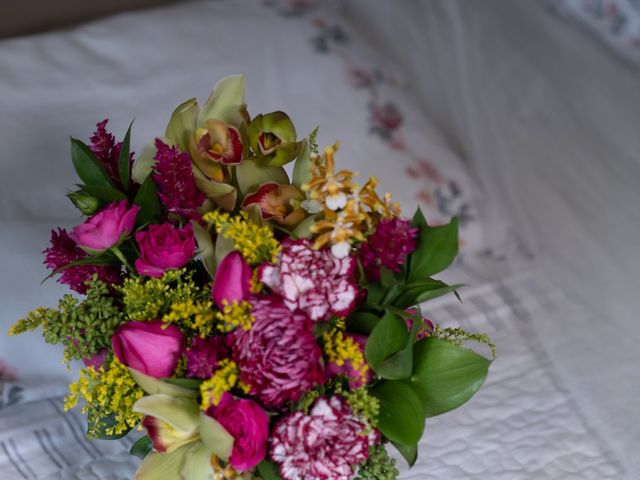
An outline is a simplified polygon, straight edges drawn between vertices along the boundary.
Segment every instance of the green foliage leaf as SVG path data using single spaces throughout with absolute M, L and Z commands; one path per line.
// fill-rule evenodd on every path
M 165 136 L 173 145 L 177 145 L 183 152 L 189 152 L 190 137 L 195 133 L 197 121 L 199 113 L 199 109 L 196 98 L 191 98 L 178 106 L 173 112 L 165 132 Z
M 377 315 L 369 312 L 357 311 L 352 314 L 348 317 L 346 322 L 347 330 L 351 332 L 369 336 L 374 328 L 380 321 L 380 317 Z
M 441 226 L 435 227 L 428 226 L 420 210 L 415 214 L 412 224 L 419 228 L 419 235 L 417 248 L 412 254 L 410 258 L 408 280 L 411 281 L 420 280 L 440 272 L 446 268 L 452 263 L 456 256 L 458 251 L 458 219 L 454 217 L 449 224 Z
M 422 280 L 417 280 L 406 285 L 402 291 L 393 302 L 394 306 L 404 309 L 455 291 L 464 286 L 463 284 L 449 285 L 439 280 L 429 278 Z
M 411 330 L 409 334 L 405 345 L 402 349 L 383 361 L 376 371 L 382 378 L 397 380 L 406 379 L 411 376 L 413 369 L 413 348 L 417 334 L 421 326 L 421 322 L 413 321 Z M 404 325 L 405 330 L 406 332 L 406 325 Z
M 71 138 L 71 154 L 74 167 L 80 179 L 88 186 L 92 186 L 115 189 L 105 169 L 86 144 L 76 138 Z
M 378 374 L 385 360 L 406 346 L 409 336 L 405 322 L 401 318 L 394 314 L 390 313 L 386 313 L 380 321 L 376 325 L 368 339 L 365 348 L 365 356 L 367 361 L 373 370 Z
M 410 384 L 419 397 L 427 417 L 438 415 L 459 407 L 471 398 L 481 387 L 487 375 L 491 361 L 471 350 L 463 348 L 437 338 L 427 338 L 415 344 L 414 353 L 414 370 Z
M 103 255 L 97 256 L 90 256 L 69 262 L 69 263 L 55 270 L 48 275 L 41 283 L 41 284 L 50 278 L 63 271 L 69 268 L 86 265 L 106 266 L 109 265 L 119 265 L 120 263 L 117 258 L 107 253 Z
M 404 445 L 396 442 L 392 442 L 392 443 L 407 462 L 410 468 L 414 465 L 417 460 L 418 454 L 418 444 Z
M 119 176 L 121 184 L 125 192 L 129 190 L 129 186 L 131 177 L 130 148 L 130 139 L 131 129 L 133 122 L 132 122 L 129 127 L 126 133 L 123 141 L 121 147 L 119 154 Z
M 415 445 L 420 439 L 424 430 L 424 412 L 420 400 L 414 390 L 403 381 L 387 381 L 377 384 L 369 392 L 380 401 L 380 412 L 378 420 L 378 427 L 382 434 L 391 441 L 403 445 Z
M 139 439 L 131 446 L 130 451 L 130 455 L 135 456 L 141 459 L 143 459 L 151 452 L 152 448 L 152 443 L 150 438 L 145 435 Z
M 269 460 L 264 459 L 257 467 L 258 472 L 263 480 L 282 480 L 282 478 L 279 474 L 278 467 L 269 461 Z
M 90 185 L 81 185 L 81 188 L 86 192 L 92 195 L 97 198 L 106 202 L 110 202 L 124 200 L 127 198 L 125 194 L 114 188 L 109 186 L 95 185 Z
M 157 193 L 155 182 L 153 180 L 152 176 L 149 175 L 143 182 L 138 191 L 134 200 L 134 203 L 142 207 L 137 216 L 137 223 L 138 225 L 150 223 L 154 223 L 159 220 L 162 208 Z

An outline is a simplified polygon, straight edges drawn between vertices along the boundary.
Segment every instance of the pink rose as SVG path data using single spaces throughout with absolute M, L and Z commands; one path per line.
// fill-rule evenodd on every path
M 333 362 L 328 362 L 325 368 L 325 375 L 328 380 L 338 375 L 344 375 L 348 380 L 350 388 L 355 389 L 359 388 L 371 382 L 373 376 L 372 371 L 368 366 L 365 359 L 366 372 L 363 375 L 360 369 L 356 369 L 350 360 L 346 360 L 341 366 Z M 364 360 L 364 351 L 367 340 L 366 336 L 350 333 L 345 334 L 354 341 L 362 353 L 362 357 Z
M 85 249 L 96 252 L 102 252 L 118 245 L 126 236 L 130 235 L 134 227 L 136 216 L 141 207 L 134 205 L 129 209 L 126 199 L 119 202 L 113 202 L 108 205 L 102 210 L 91 217 L 84 223 L 74 228 L 71 233 L 70 236 L 78 245 Z
M 225 393 L 217 407 L 212 407 L 206 412 L 217 420 L 234 438 L 234 443 L 230 461 L 233 468 L 241 472 L 249 470 L 255 467 L 265 458 L 269 433 L 269 418 L 263 409 L 253 401 L 246 399 L 235 399 L 230 393 Z
M 212 298 L 220 310 L 224 307 L 225 302 L 230 304 L 234 301 L 240 302 L 244 300 L 249 296 L 252 271 L 250 267 L 245 261 L 240 253 L 236 251 L 232 251 L 224 257 L 217 269 L 214 280 L 212 291 Z
M 171 377 L 184 350 L 185 339 L 180 330 L 174 325 L 168 325 L 159 320 L 147 322 L 132 321 L 120 326 L 112 337 L 112 345 L 115 355 L 121 363 L 142 373 L 157 378 Z
M 182 228 L 177 228 L 168 223 L 160 225 L 150 225 L 147 231 L 138 232 L 135 236 L 136 241 L 140 247 L 141 255 L 135 262 L 135 268 L 139 274 L 160 278 L 166 270 L 181 268 L 193 258 L 196 246 L 191 224 L 188 224 Z

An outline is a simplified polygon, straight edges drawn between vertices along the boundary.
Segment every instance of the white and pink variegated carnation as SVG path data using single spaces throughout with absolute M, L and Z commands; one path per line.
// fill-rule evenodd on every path
M 284 240 L 277 264 L 265 264 L 259 268 L 259 280 L 281 296 L 286 306 L 292 311 L 302 310 L 314 321 L 328 320 L 332 315 L 347 316 L 355 306 L 359 291 L 355 279 L 356 260 L 352 257 L 337 258 L 328 249 L 314 250 L 309 240 Z
M 323 397 L 317 400 L 307 415 L 299 411 L 286 416 L 275 425 L 270 443 L 270 455 L 272 460 L 280 466 L 280 474 L 284 480 L 350 480 L 353 476 L 355 466 L 368 459 L 369 447 L 375 445 L 379 439 L 379 434 L 375 431 L 367 433 L 367 423 L 353 416 L 347 402 L 339 397 L 335 396 L 329 399 Z
M 324 381 L 324 369 L 322 363 L 322 353 L 313 333 L 313 323 L 303 311 L 291 312 L 277 296 L 252 297 L 251 315 L 255 318 L 249 331 L 238 328 L 231 333 L 229 338 L 232 350 L 232 356 L 239 368 L 241 381 L 250 387 L 250 393 L 258 398 L 269 409 L 280 409 L 298 400 L 308 391 Z

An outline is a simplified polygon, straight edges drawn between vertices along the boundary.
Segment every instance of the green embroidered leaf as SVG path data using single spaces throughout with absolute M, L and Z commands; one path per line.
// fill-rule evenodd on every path
M 381 433 L 391 441 L 404 445 L 415 445 L 420 439 L 424 430 L 424 411 L 417 395 L 411 387 L 402 381 L 385 381 L 371 388 L 370 393 L 380 401 L 380 412 L 378 420 L 378 427 Z
M 415 344 L 414 353 L 414 370 L 410 383 L 420 399 L 427 417 L 438 415 L 454 409 L 460 406 L 470 399 L 481 387 L 487 375 L 491 361 L 471 350 L 460 347 L 443 340 L 435 338 L 427 338 Z

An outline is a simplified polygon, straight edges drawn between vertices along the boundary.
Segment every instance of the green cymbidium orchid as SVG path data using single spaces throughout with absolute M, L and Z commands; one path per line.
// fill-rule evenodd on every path
M 247 133 L 250 145 L 254 153 L 261 163 L 274 167 L 283 166 L 296 158 L 301 145 L 297 141 L 296 130 L 291 120 L 287 114 L 281 111 L 277 111 L 267 114 L 259 114 L 250 122 L 247 128 Z

